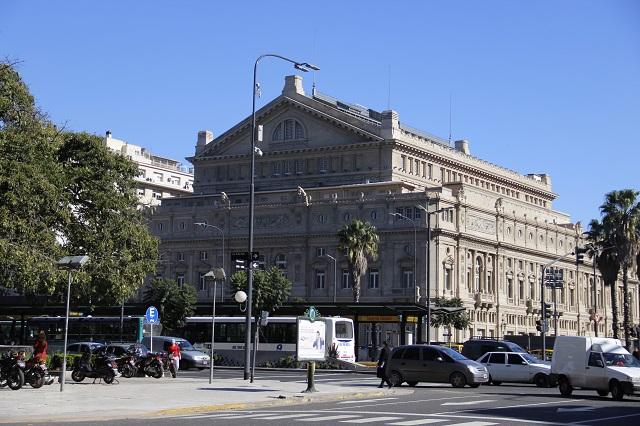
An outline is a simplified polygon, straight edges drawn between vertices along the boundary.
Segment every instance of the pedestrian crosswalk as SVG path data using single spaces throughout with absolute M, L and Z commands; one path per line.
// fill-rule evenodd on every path
M 461 418 L 447 418 L 443 416 L 411 415 L 404 413 L 377 413 L 373 412 L 365 414 L 361 413 L 332 411 L 321 411 L 302 413 L 295 413 L 280 411 L 241 412 L 230 412 L 180 416 L 180 419 L 207 419 L 224 421 L 224 424 L 234 424 L 236 420 L 238 425 L 248 425 L 252 419 L 261 424 L 271 421 L 288 420 L 288 421 L 315 424 L 336 424 L 341 423 L 346 425 L 350 424 L 357 425 L 361 424 L 366 425 L 372 424 L 400 426 L 418 426 L 425 425 L 448 426 L 489 426 L 496 425 L 500 423 L 482 421 L 471 417 Z

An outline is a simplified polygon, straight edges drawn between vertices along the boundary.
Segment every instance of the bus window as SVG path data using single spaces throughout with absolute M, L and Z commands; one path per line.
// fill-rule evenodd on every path
M 353 339 L 353 332 L 352 323 L 347 321 L 336 321 L 335 328 L 336 338 L 341 339 Z

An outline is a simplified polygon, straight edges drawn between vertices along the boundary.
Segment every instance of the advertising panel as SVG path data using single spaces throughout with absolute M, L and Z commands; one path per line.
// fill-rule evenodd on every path
M 297 361 L 325 361 L 326 344 L 325 340 L 326 336 L 326 323 L 321 319 L 313 321 L 304 317 L 298 317 L 297 322 Z

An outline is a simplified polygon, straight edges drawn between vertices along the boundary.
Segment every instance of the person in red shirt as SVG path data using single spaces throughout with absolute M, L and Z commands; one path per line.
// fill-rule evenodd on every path
M 41 329 L 38 334 L 38 337 L 35 342 L 33 348 L 34 348 L 33 355 L 33 359 L 37 362 L 46 362 L 47 356 L 48 345 L 45 332 Z
M 178 344 L 177 344 L 175 340 L 172 340 L 170 345 L 168 349 L 168 353 L 173 356 L 171 357 L 171 363 L 173 364 L 174 370 L 172 373 L 173 378 L 175 378 L 179 369 L 179 362 L 181 357 L 180 348 Z

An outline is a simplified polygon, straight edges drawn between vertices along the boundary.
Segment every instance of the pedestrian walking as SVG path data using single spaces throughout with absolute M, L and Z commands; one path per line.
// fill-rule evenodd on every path
M 46 362 L 47 357 L 48 345 L 46 338 L 46 334 L 45 334 L 44 330 L 40 330 L 37 338 L 33 346 L 33 359 L 37 362 Z
M 382 379 L 378 387 L 382 388 L 385 382 L 386 382 L 390 389 L 392 387 L 392 383 L 389 380 L 385 372 L 385 368 L 388 361 L 390 357 L 391 350 L 387 341 L 384 341 L 382 350 L 381 350 L 377 366 L 377 377 Z
M 174 368 L 172 372 L 172 378 L 176 378 L 179 367 L 179 363 L 181 356 L 180 348 L 176 341 L 172 340 L 170 345 L 168 349 L 170 360 Z

